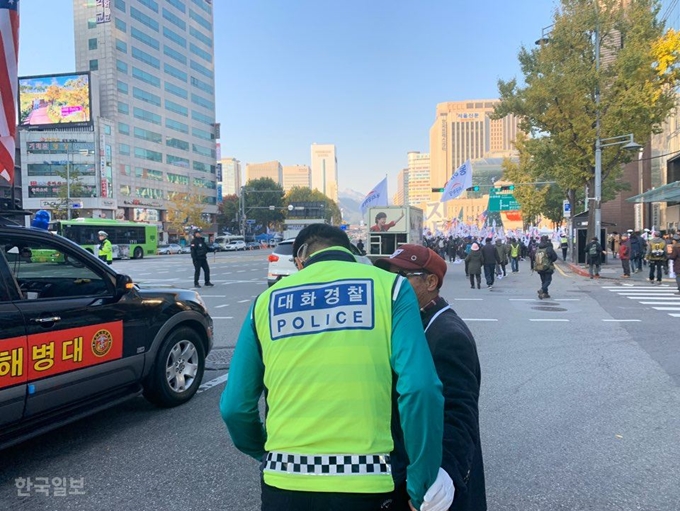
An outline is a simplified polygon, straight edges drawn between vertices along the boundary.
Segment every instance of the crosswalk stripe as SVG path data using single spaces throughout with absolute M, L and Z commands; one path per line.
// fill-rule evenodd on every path
M 615 293 L 619 296 L 634 300 L 643 305 L 649 305 L 655 310 L 667 312 L 670 317 L 680 317 L 680 313 L 668 311 L 680 311 L 680 296 L 677 295 L 675 288 L 665 285 L 661 286 L 636 286 L 625 289 L 618 286 L 607 286 L 602 288 Z
M 652 307 L 656 310 L 673 311 L 680 311 L 680 307 Z

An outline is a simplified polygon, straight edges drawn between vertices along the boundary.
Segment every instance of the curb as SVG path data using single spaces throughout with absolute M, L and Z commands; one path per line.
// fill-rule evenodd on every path
M 559 264 L 565 265 L 574 273 L 580 276 L 589 278 L 590 275 L 588 270 L 569 262 L 559 262 Z M 633 282 L 638 281 L 638 279 L 623 279 L 619 276 L 604 276 L 600 275 L 599 279 L 604 279 L 617 281 L 621 281 L 623 280 Z M 669 278 L 664 276 L 661 282 L 668 282 L 675 283 L 674 279 Z M 645 278 L 644 281 L 648 281 Z

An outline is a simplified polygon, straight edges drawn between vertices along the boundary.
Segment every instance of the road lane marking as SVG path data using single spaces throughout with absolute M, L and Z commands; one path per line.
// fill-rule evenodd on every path
M 214 298 L 226 298 L 226 295 L 211 295 L 201 294 L 200 293 L 201 297 L 207 298 L 205 297 Z
M 496 322 L 499 320 L 497 319 L 477 318 L 460 318 L 464 321 L 477 322 Z
M 650 295 L 645 295 L 643 296 L 628 296 L 628 298 L 633 300 L 642 299 L 665 300 L 678 301 L 676 302 L 680 303 L 680 299 L 677 297 L 672 296 Z
M 454 301 L 481 301 L 484 299 L 480 298 L 454 298 Z
M 641 320 L 637 319 L 604 319 L 601 321 L 608 322 L 641 322 Z
M 240 300 L 236 303 L 246 303 L 251 301 L 250 299 L 246 299 L 244 300 Z
M 641 303 L 639 304 L 650 305 L 666 306 L 671 305 L 680 305 L 680 302 L 674 303 L 665 302 L 653 301 L 643 301 L 638 303 Z
M 211 380 L 200 385 L 196 394 L 201 393 L 214 387 L 222 383 L 227 381 L 229 373 L 225 373 L 225 374 Z
M 539 299 L 537 298 L 518 298 L 512 299 L 512 298 L 508 300 L 511 301 L 535 301 Z
M 212 316 L 212 318 L 213 320 L 218 319 L 235 319 L 232 317 L 218 317 Z
M 656 310 L 669 311 L 680 311 L 680 307 L 652 307 Z
M 230 305 L 228 304 L 225 304 L 221 305 L 215 306 L 215 308 L 222 308 L 227 307 Z
M 573 299 L 563 298 L 552 298 L 553 301 L 580 301 L 580 299 L 576 299 L 572 298 Z
M 571 320 L 565 319 L 529 319 L 529 321 L 534 322 L 568 322 Z
M 563 277 L 567 277 L 566 273 L 561 269 L 559 265 L 554 265 L 554 266 L 559 272 Z
M 677 317 L 680 318 L 680 314 L 670 313 L 668 314 L 673 317 Z

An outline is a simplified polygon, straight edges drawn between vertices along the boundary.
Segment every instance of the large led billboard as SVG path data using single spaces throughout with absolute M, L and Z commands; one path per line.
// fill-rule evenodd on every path
M 26 127 L 35 126 L 46 127 L 88 125 L 91 121 L 90 80 L 89 73 L 74 73 L 72 74 L 46 75 L 19 78 L 19 125 Z

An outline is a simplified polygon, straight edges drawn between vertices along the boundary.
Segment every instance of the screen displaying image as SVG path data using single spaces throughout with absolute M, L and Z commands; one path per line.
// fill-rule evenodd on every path
M 89 74 L 70 74 L 19 78 L 19 125 L 24 126 L 42 126 L 72 124 L 86 124 L 91 121 L 90 98 L 90 85 Z

